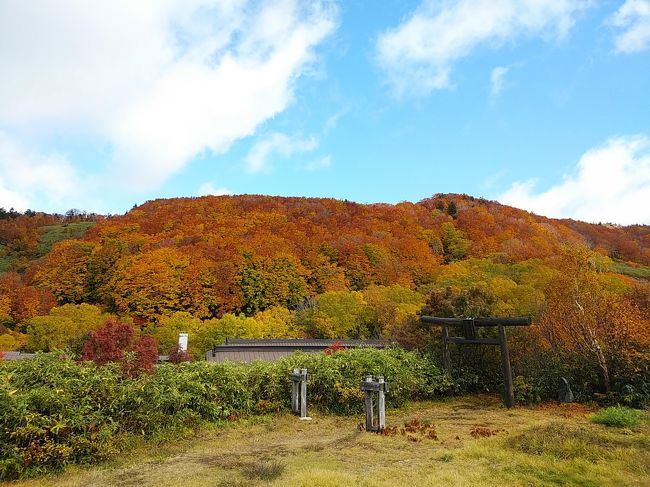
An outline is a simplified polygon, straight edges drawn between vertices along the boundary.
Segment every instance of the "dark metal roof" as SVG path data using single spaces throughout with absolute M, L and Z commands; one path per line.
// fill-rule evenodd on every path
M 347 339 L 343 340 L 331 339 L 226 339 L 221 346 L 242 347 L 258 346 L 259 347 L 311 347 L 313 346 L 327 348 L 337 343 L 344 348 L 365 347 L 384 348 L 391 345 L 391 342 L 383 340 L 369 340 Z
M 221 362 L 227 360 L 238 362 L 249 362 L 255 360 L 276 360 L 285 356 L 290 355 L 296 351 L 313 352 L 320 352 L 336 344 L 344 348 L 357 348 L 361 347 L 384 348 L 391 346 L 391 342 L 380 340 L 346 340 L 324 339 L 265 339 L 261 340 L 227 339 L 223 344 L 215 347 L 206 353 L 206 360 Z

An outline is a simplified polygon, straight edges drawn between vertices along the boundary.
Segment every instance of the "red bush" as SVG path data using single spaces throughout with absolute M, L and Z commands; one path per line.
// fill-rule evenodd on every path
M 150 336 L 144 336 L 136 339 L 134 330 L 131 326 L 109 318 L 95 332 L 91 332 L 83 346 L 81 360 L 92 361 L 98 365 L 102 365 L 111 362 L 117 362 L 121 364 L 126 375 L 133 377 L 142 372 L 153 373 L 155 364 L 158 357 L 156 340 Z
M 4 352 L 0 351 L 0 361 L 4 360 Z
M 94 332 L 91 332 L 89 337 L 84 344 L 82 351 L 82 360 L 89 360 L 101 365 L 110 362 L 121 362 L 124 357 L 124 353 L 133 344 L 134 333 L 133 329 L 128 324 L 120 323 L 110 318 L 105 321 L 103 325 Z
M 324 350 L 324 353 L 329 356 L 344 349 L 344 347 L 342 341 L 338 340 L 337 340 L 329 347 Z
M 176 363 L 187 362 L 191 361 L 191 354 L 187 351 L 181 350 L 179 346 L 173 346 L 169 352 L 169 361 L 172 363 Z
M 126 374 L 132 377 L 139 375 L 142 372 L 153 374 L 155 370 L 154 367 L 158 359 L 157 342 L 152 336 L 141 336 L 135 343 L 132 350 L 134 354 L 123 361 L 123 367 Z

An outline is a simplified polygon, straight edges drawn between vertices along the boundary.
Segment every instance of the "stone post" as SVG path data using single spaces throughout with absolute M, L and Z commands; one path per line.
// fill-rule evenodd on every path
M 307 369 L 299 369 L 295 368 L 289 375 L 289 377 L 292 382 L 292 393 L 291 402 L 292 412 L 299 415 L 301 420 L 311 420 L 311 418 L 307 416 L 307 378 L 308 376 Z

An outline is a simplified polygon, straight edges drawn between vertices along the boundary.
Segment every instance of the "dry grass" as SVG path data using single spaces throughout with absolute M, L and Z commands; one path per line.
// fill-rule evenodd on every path
M 573 405 L 546 405 L 535 408 L 502 409 L 497 398 L 481 396 L 434 403 L 421 403 L 396 411 L 389 411 L 386 419 L 391 429 L 385 436 L 358 431 L 359 419 L 315 415 L 312 422 L 302 422 L 289 415 L 270 417 L 256 424 L 242 423 L 229 428 L 205 431 L 195 438 L 152 449 L 150 445 L 111 464 L 87 469 L 75 468 L 62 475 L 16 483 L 11 487 L 61 486 L 211 486 L 392 486 L 534 486 L 557 485 L 595 486 L 646 486 L 650 477 L 650 429 L 646 412 L 641 425 L 632 430 L 614 430 L 587 421 L 591 409 Z

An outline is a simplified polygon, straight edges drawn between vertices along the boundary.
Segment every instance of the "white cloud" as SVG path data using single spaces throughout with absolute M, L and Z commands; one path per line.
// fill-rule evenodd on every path
M 276 154 L 283 158 L 288 158 L 295 154 L 308 152 L 312 151 L 318 147 L 318 142 L 314 137 L 304 138 L 292 138 L 282 133 L 271 133 L 256 142 L 247 155 L 245 160 L 248 172 L 255 173 L 270 169 L 271 160 Z
M 198 196 L 205 196 L 209 195 L 216 196 L 231 195 L 234 193 L 226 187 L 216 188 L 213 182 L 206 182 L 201 185 L 198 190 L 197 193 Z
M 560 39 L 566 35 L 573 25 L 577 13 L 590 5 L 588 0 L 425 0 L 416 11 L 395 28 L 382 33 L 377 40 L 377 61 L 386 73 L 390 83 L 399 96 L 407 94 L 425 95 L 434 90 L 452 87 L 450 75 L 455 62 L 467 56 L 477 47 L 484 46 L 495 48 L 519 38 L 538 37 L 549 39 Z
M 8 210 L 12 208 L 19 211 L 23 211 L 29 208 L 29 203 L 27 199 L 22 195 L 15 191 L 12 191 L 4 187 L 4 182 L 0 176 L 0 207 Z
M 326 0 L 304 4 L 296 0 L 261 2 L 250 0 L 118 0 L 101 4 L 79 0 L 27 2 L 9 0 L 0 3 L 0 125 L 23 139 L 59 136 L 90 136 L 109 146 L 113 157 L 107 180 L 143 191 L 154 188 L 206 150 L 218 155 L 228 150 L 233 142 L 254 133 L 259 125 L 287 108 L 293 100 L 295 80 L 306 73 L 315 59 L 315 49 L 336 28 L 337 10 Z
M 312 161 L 305 165 L 305 169 L 308 171 L 315 171 L 328 168 L 331 166 L 331 157 L 332 156 L 328 155 Z
M 575 174 L 565 176 L 562 182 L 545 191 L 535 192 L 535 180 L 514 183 L 510 189 L 497 198 L 502 203 L 525 209 L 546 216 L 560 218 L 572 218 L 590 222 L 612 222 L 622 224 L 650 224 L 650 139 L 644 136 L 627 136 L 610 139 L 605 145 L 590 150 L 581 157 L 577 165 Z
M 43 155 L 31 151 L 0 131 L 0 207 L 13 208 L 23 211 L 30 207 L 30 203 L 37 200 L 54 206 L 60 209 L 73 206 L 69 204 L 80 191 L 80 182 L 75 171 L 66 158 L 61 155 L 54 153 Z
M 616 51 L 620 53 L 634 53 L 643 51 L 650 48 L 650 0 L 626 0 L 624 4 L 609 18 L 609 24 L 622 30 L 617 36 L 615 40 Z
M 481 186 L 486 189 L 490 189 L 494 187 L 498 183 L 507 175 L 508 171 L 507 169 L 502 169 L 488 176 L 482 181 Z
M 491 72 L 490 78 L 491 86 L 491 96 L 498 96 L 504 88 L 505 77 L 509 70 L 509 67 L 499 66 L 494 68 Z
M 340 119 L 348 113 L 348 108 L 343 108 L 338 111 L 332 115 L 328 117 L 324 125 L 323 132 L 326 134 L 330 132 L 337 126 Z

